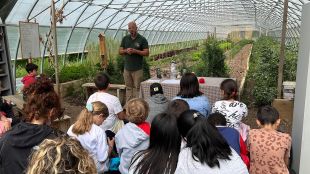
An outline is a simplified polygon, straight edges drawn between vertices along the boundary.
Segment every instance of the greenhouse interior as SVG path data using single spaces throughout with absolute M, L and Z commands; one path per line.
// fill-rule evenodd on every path
M 310 0 L 110 0 L 0 0 L 0 90 L 1 94 L 0 111 L 0 173 L 61 173 L 68 170 L 78 173 L 137 173 L 226 173 L 269 173 L 306 174 L 310 173 L 309 159 L 310 155 L 310 137 L 305 134 L 310 132 L 310 106 Z M 64 143 L 67 147 L 62 147 L 61 138 L 55 138 L 55 144 L 47 141 L 49 136 L 38 134 L 42 139 L 24 149 L 16 147 L 19 143 L 35 141 L 22 139 L 30 136 L 17 133 L 23 123 L 37 124 L 38 120 L 44 121 L 40 124 L 74 138 L 82 148 L 77 150 L 86 154 L 90 161 L 85 162 L 86 157 L 77 157 L 75 167 L 64 156 L 39 158 L 39 153 L 49 153 L 46 146 L 68 149 L 71 139 Z M 184 135 L 182 129 L 185 123 L 181 119 L 194 110 L 193 123 Z M 234 130 L 241 138 L 236 150 L 232 144 L 232 133 L 221 131 L 223 126 Z M 86 123 L 83 117 L 84 112 L 93 115 L 91 125 L 80 131 L 76 125 Z M 127 132 L 131 124 L 148 138 L 144 141 Z M 212 127 L 221 138 L 213 137 L 211 128 L 201 128 L 200 132 L 192 136 L 192 132 L 199 129 L 198 124 L 205 123 L 196 117 L 207 120 L 205 127 Z M 96 116 L 104 114 L 103 110 L 96 111 L 95 101 L 100 101 L 108 111 L 99 124 Z M 163 121 L 170 124 L 170 132 L 174 131 L 172 127 L 177 126 L 177 134 L 165 133 L 153 135 L 155 131 L 165 131 Z M 92 147 L 95 136 L 105 139 L 99 152 Z M 225 124 L 219 127 L 218 120 L 209 121 L 210 117 L 219 113 L 224 118 Z M 138 111 L 144 114 L 143 126 L 131 117 Z M 131 140 L 150 144 L 133 147 L 121 144 Z M 61 164 L 53 164 L 57 158 L 68 161 L 68 167 Z M 155 96 L 167 102 L 165 106 L 153 101 Z M 176 152 L 171 145 L 172 141 L 182 143 Z M 29 134 L 39 132 L 39 128 L 28 127 Z M 102 135 L 97 132 L 92 135 L 93 125 L 99 127 Z M 177 98 L 186 101 L 187 109 L 181 104 L 177 103 Z M 51 116 L 57 105 L 60 109 L 57 116 Z M 191 153 L 191 159 L 184 160 L 186 153 Z M 53 91 L 57 95 L 53 99 L 49 98 Z M 210 141 L 208 145 L 202 144 L 204 139 Z M 166 119 L 171 114 L 177 119 Z M 142 102 L 145 111 L 139 110 Z M 156 140 L 167 140 L 161 144 Z M 91 166 L 76 167 L 83 164 Z M 47 82 L 53 89 L 47 88 Z M 195 99 L 204 96 L 204 100 Z M 95 155 L 100 152 L 105 156 Z M 7 154 L 14 154 L 11 159 Z M 200 135 L 203 132 L 211 135 Z M 74 156 L 73 151 L 67 153 Z M 86 133 L 93 137 L 86 137 Z

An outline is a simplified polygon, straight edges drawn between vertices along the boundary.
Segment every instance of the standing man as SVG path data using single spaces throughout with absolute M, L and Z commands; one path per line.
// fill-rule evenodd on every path
M 148 56 L 149 54 L 149 48 L 147 40 L 141 35 L 137 32 L 137 26 L 135 22 L 130 22 L 128 25 L 128 30 L 130 34 L 124 37 L 122 40 L 119 51 L 119 54 L 124 56 L 124 79 L 126 87 L 126 99 L 127 101 L 133 98 L 139 97 L 138 96 L 139 91 L 140 87 L 140 84 L 143 78 L 143 71 L 142 67 L 143 61 L 143 56 Z

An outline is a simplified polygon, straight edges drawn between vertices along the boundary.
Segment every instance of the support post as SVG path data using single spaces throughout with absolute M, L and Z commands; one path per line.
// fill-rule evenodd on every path
M 56 21 L 55 9 L 55 5 L 54 0 L 51 0 L 51 20 L 52 26 L 51 24 L 52 36 L 52 43 L 53 47 L 54 63 L 55 71 L 56 87 L 56 91 L 59 96 L 60 96 L 60 92 L 59 77 L 59 73 L 58 56 L 57 39 L 56 23 L 57 19 Z
M 293 156 L 293 160 L 292 167 L 296 173 L 303 174 L 308 174 L 310 170 L 310 164 L 309 166 L 310 156 L 310 138 L 309 134 L 310 130 L 310 83 L 310 32 L 310 3 L 303 5 L 301 26 L 300 29 L 300 36 L 297 68 L 296 87 L 295 92 L 294 110 L 293 119 L 292 138 Z
M 288 8 L 288 0 L 285 0 L 284 3 L 284 7 L 283 18 L 282 27 L 281 42 L 280 53 L 278 69 L 278 78 L 277 93 L 277 97 L 279 100 L 282 96 L 282 91 L 283 73 L 283 69 L 285 57 L 285 41 L 287 28 L 287 24 Z
M 101 61 L 101 66 L 104 70 L 105 72 L 107 68 L 107 62 L 108 64 L 107 59 L 108 59 L 106 45 L 105 39 L 105 35 L 100 33 L 98 37 L 99 37 L 99 47 L 101 60 L 102 62 Z

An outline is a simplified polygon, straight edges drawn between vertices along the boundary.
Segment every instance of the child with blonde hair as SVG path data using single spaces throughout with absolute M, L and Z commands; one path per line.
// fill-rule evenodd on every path
M 63 136 L 53 140 L 47 139 L 42 142 L 38 147 L 38 148 L 32 155 L 26 172 L 27 174 L 50 173 L 64 173 L 68 174 L 83 173 L 90 173 L 94 174 L 97 173 L 95 165 L 93 159 L 89 156 L 88 152 L 84 149 L 78 141 L 67 136 Z
M 78 173 L 97 173 L 95 164 L 85 149 L 81 145 L 78 141 L 67 136 L 63 136 L 52 140 L 48 139 L 44 140 L 32 154 L 29 163 L 28 168 L 26 172 L 27 174 L 48 173 L 65 173 L 69 174 Z
M 86 108 L 82 110 L 77 120 L 69 129 L 67 133 L 69 136 L 74 137 L 80 142 L 84 149 L 85 149 L 89 152 L 91 157 L 94 159 L 98 172 L 108 171 L 108 157 L 111 153 L 114 144 L 114 140 L 107 139 L 105 132 L 99 127 L 104 121 L 108 117 L 109 113 L 107 106 L 103 103 L 98 101 L 88 104 Z
M 119 171 L 123 174 L 128 174 L 130 165 L 132 158 L 136 152 L 147 149 L 149 145 L 150 127 L 149 123 L 145 122 L 149 112 L 149 107 L 146 101 L 140 98 L 136 98 L 131 100 L 127 103 L 126 110 L 127 119 L 129 122 L 116 134 L 115 139 L 116 146 L 118 153 L 120 157 L 120 162 Z

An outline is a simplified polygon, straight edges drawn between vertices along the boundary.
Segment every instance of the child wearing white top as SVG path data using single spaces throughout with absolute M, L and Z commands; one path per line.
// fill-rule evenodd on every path
M 98 101 L 91 104 L 87 105 L 86 109 L 82 110 L 77 121 L 72 125 L 70 127 L 67 133 L 69 136 L 74 137 L 80 142 L 83 148 L 87 150 L 92 158 L 93 158 L 97 168 L 98 174 L 108 170 L 108 157 L 111 153 L 114 144 L 114 140 L 107 139 L 105 132 L 99 127 L 104 121 L 108 115 L 108 109 L 106 105 Z
M 106 74 L 101 72 L 97 74 L 94 80 L 95 85 L 98 89 L 98 91 L 91 95 L 88 100 L 87 104 L 93 103 L 91 102 L 99 101 L 105 104 L 109 110 L 109 114 L 105 121 L 100 125 L 99 125 L 104 131 L 107 130 L 112 130 L 116 134 L 118 130 L 115 127 L 115 123 L 116 125 L 117 121 L 122 120 L 125 118 L 125 114 L 123 111 L 123 109 L 119 99 L 115 96 L 108 93 L 107 92 L 109 87 L 110 81 L 107 75 Z
M 227 126 L 230 127 L 237 129 L 240 133 L 240 134 L 244 133 L 241 130 L 241 120 L 248 115 L 248 111 L 247 107 L 244 103 L 237 101 L 238 91 L 237 84 L 235 80 L 231 79 L 226 79 L 221 83 L 220 88 L 224 97 L 223 96 L 223 100 L 218 101 L 213 105 L 212 109 L 212 113 L 218 112 L 225 116 L 227 122 Z

